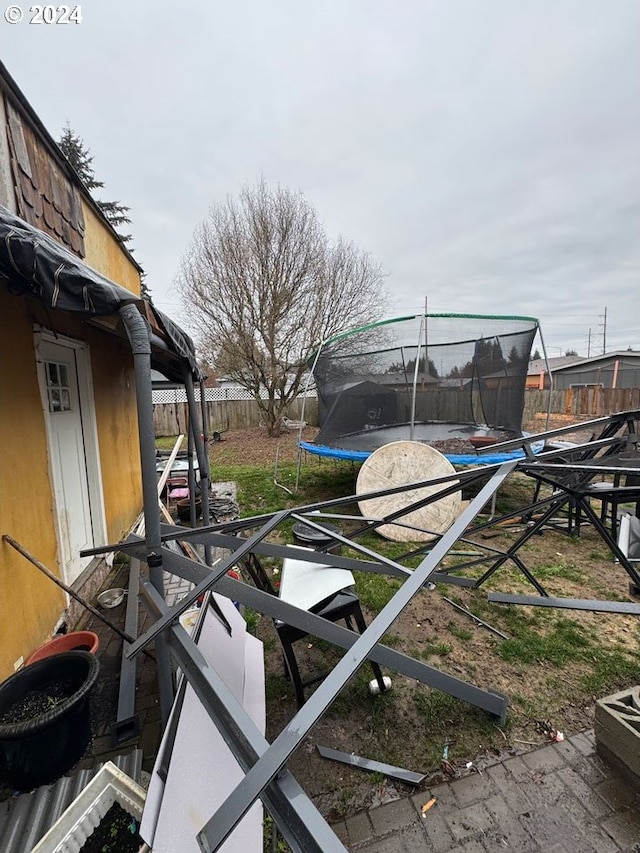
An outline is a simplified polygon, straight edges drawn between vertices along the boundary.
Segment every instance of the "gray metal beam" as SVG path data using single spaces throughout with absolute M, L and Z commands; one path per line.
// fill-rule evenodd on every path
M 427 774 L 421 774 L 381 762 L 341 751 L 317 745 L 317 750 L 322 757 L 372 772 L 378 772 L 390 777 L 411 785 L 420 785 L 425 778 Z
M 607 601 L 561 598 L 546 596 L 531 596 L 514 594 L 488 593 L 488 602 L 503 604 L 512 604 L 547 607 L 617 614 L 640 615 L 640 605 L 629 602 Z
M 422 488 L 457 481 L 459 490 L 466 484 L 487 478 L 500 469 L 501 465 L 497 463 L 454 473 L 443 477 L 424 480 L 360 494 L 336 498 L 325 501 L 295 507 L 295 512 L 299 514 L 312 513 L 316 511 L 355 503 L 373 498 L 398 494 L 408 490 L 418 490 Z M 248 528 L 253 528 L 271 518 L 272 513 L 266 513 L 261 515 L 238 519 L 234 521 L 211 525 L 207 528 L 188 530 L 184 529 L 179 533 L 174 534 L 172 538 L 188 541 L 191 537 L 211 532 L 242 530 Z M 426 502 L 431 502 L 442 497 L 442 492 L 430 497 L 411 506 L 422 505 Z M 98 552 L 86 550 L 87 555 Z
M 127 658 L 126 651 L 129 644 L 125 641 L 122 650 L 117 715 L 113 734 L 115 743 L 120 743 L 138 734 L 139 728 L 138 721 L 135 711 L 136 676 L 136 659 Z M 130 563 L 128 593 L 127 598 L 125 620 L 125 632 L 134 638 L 137 634 L 138 626 L 140 559 L 133 558 Z
M 208 456 L 204 439 L 204 427 L 199 418 L 200 414 L 196 405 L 193 378 L 189 369 L 184 364 L 183 369 L 184 382 L 189 412 L 189 427 L 190 447 L 194 445 L 196 450 L 200 475 L 200 482 L 202 506 L 202 515 L 203 523 L 206 527 L 210 521 L 209 499 L 210 495 L 210 474 Z M 195 528 L 195 484 L 189 483 L 191 513 L 192 517 L 191 524 Z M 211 549 L 205 545 L 205 562 L 210 566 L 212 562 Z M 191 478 L 195 481 L 192 463 L 190 459 L 189 469 Z
M 186 678 L 245 773 L 268 748 L 269 744 L 246 711 L 204 656 L 189 634 L 179 623 L 172 626 L 168 634 L 169 647 Z M 347 853 L 345 848 L 289 771 L 286 770 L 265 789 L 262 798 L 284 838 L 296 853 Z M 146 605 L 159 619 L 166 608 L 153 588 L 147 584 L 143 590 Z
M 552 438 L 580 430 L 588 430 L 600 426 L 604 426 L 618 421 L 622 424 L 630 416 L 639 416 L 640 412 L 634 412 L 619 413 L 594 419 L 588 421 L 570 425 L 526 436 L 492 445 L 484 448 L 477 448 L 478 455 L 486 455 L 496 451 L 501 453 L 505 451 L 518 449 L 543 439 Z
M 638 465 L 631 462 L 627 465 L 619 461 L 614 461 L 618 458 L 612 455 L 610 464 L 606 464 L 608 457 L 599 457 L 585 462 L 547 463 L 543 460 L 533 462 L 521 463 L 521 469 L 526 473 L 534 473 L 539 470 L 558 475 L 565 475 L 570 472 L 578 474 L 582 473 L 603 474 L 609 473 L 614 474 L 638 474 Z M 632 490 L 638 487 L 616 487 L 612 485 L 610 490 L 628 488 Z M 558 488 L 564 488 L 564 484 L 559 483 Z M 590 496 L 597 497 L 597 493 L 593 492 Z
M 359 635 L 343 626 L 329 621 L 313 613 L 296 607 L 274 596 L 225 575 L 216 582 L 215 590 L 230 599 L 259 612 L 290 625 L 344 649 L 350 649 L 355 643 Z M 507 710 L 507 700 L 501 693 L 484 690 L 378 642 L 367 658 L 398 673 L 455 697 L 503 720 Z M 174 552 L 165 552 L 168 570 L 192 582 L 197 582 L 206 570 L 202 565 Z
M 451 574 L 448 572 L 443 572 L 441 573 L 435 572 L 430 576 L 430 580 L 435 583 L 439 582 L 458 586 L 473 589 L 477 588 L 477 584 L 475 579 Z M 450 570 L 454 571 L 455 569 Z
M 348 569 L 352 571 L 368 571 L 405 579 L 412 571 L 385 557 L 337 533 L 331 533 L 334 539 L 357 551 L 373 558 L 374 561 L 364 561 L 335 554 L 331 554 L 331 564 L 336 567 Z M 188 541 L 192 543 L 208 543 L 214 546 L 234 550 L 245 541 L 244 537 L 220 533 L 202 533 L 198 536 L 190 537 Z M 257 554 L 293 559 L 300 557 L 299 547 L 291 545 L 280 545 L 261 541 L 254 546 L 253 551 Z M 327 563 L 327 556 L 325 552 L 309 550 L 305 555 L 305 560 L 323 565 Z M 176 526 L 162 525 L 163 534 L 181 530 Z M 309 523 L 304 519 L 305 524 Z
M 205 825 L 198 837 L 202 850 L 216 851 L 266 787 L 284 766 L 295 749 L 337 696 L 406 606 L 427 581 L 430 575 L 503 482 L 516 466 L 516 461 L 501 465 L 447 532 L 370 625 L 338 663 L 305 704 Z
M 163 542 L 168 543 L 178 540 L 194 544 L 209 544 L 216 547 L 234 551 L 247 540 L 244 536 L 206 530 L 199 528 L 192 531 L 175 525 L 161 524 Z M 382 562 L 370 562 L 338 555 L 332 555 L 332 565 L 354 571 L 365 571 L 388 575 L 403 579 L 413 572 L 392 560 L 377 555 Z M 296 559 L 300 557 L 299 547 L 292 545 L 280 545 L 269 542 L 257 542 L 252 549 L 254 553 L 265 556 Z M 91 556 L 118 551 L 125 553 L 139 552 L 138 544 L 141 538 L 131 535 L 121 542 L 84 550 L 80 556 Z M 305 556 L 307 561 L 324 565 L 327 561 L 326 553 L 309 550 Z M 356 542 L 349 542 L 349 546 L 356 550 L 360 547 Z
M 152 625 L 150 629 L 136 640 L 127 651 L 127 656 L 132 657 L 161 635 L 163 631 L 185 611 L 194 604 L 202 594 L 211 588 L 220 577 L 224 574 L 247 553 L 251 550 L 255 543 L 259 541 L 279 524 L 289 515 L 289 511 L 282 511 L 273 515 L 253 536 L 246 539 L 242 545 L 228 558 L 217 564 L 209 576 L 204 578 L 198 586 L 185 596 L 175 607 L 171 608 Z

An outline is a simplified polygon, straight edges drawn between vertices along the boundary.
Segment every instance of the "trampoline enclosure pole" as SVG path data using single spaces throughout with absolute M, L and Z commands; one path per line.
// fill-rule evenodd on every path
M 415 414 L 416 406 L 417 382 L 422 341 L 423 329 L 426 317 L 422 315 L 420 325 L 414 371 L 411 408 L 410 433 L 409 439 L 413 440 L 414 438 Z M 426 365 L 426 354 L 425 356 L 425 367 Z

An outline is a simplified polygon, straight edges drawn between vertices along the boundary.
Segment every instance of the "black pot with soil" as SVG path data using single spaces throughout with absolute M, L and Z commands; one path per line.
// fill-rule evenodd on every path
M 99 675 L 99 662 L 95 655 L 85 651 L 70 651 L 51 656 L 36 662 L 15 673 L 0 685 L 0 778 L 4 784 L 21 791 L 28 791 L 36 787 L 53 782 L 71 769 L 84 753 L 91 737 L 90 696 Z

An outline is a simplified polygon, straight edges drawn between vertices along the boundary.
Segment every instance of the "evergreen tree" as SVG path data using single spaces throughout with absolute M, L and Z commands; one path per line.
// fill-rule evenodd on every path
M 85 146 L 83 141 L 73 130 L 67 121 L 64 127 L 58 144 L 63 153 L 85 185 L 87 189 L 91 190 L 104 187 L 104 183 L 96 180 L 92 164 L 94 158 Z
M 86 188 L 90 191 L 104 187 L 104 183 L 96 179 L 93 167 L 93 156 L 81 137 L 75 132 L 67 121 L 63 129 L 58 144 L 61 150 L 84 184 Z M 103 201 L 95 199 L 96 203 L 105 217 L 116 231 L 120 240 L 127 245 L 132 239 L 132 234 L 122 234 L 116 230 L 124 224 L 129 224 L 131 221 L 128 215 L 130 208 L 117 201 Z M 142 272 L 141 277 L 141 295 L 147 300 L 151 301 L 151 295 Z
M 67 159 L 89 191 L 104 187 L 104 183 L 96 179 L 92 163 L 94 158 L 82 139 L 71 127 L 68 121 L 63 129 L 61 137 L 58 144 Z M 130 208 L 117 201 L 103 201 L 96 199 L 96 203 L 100 208 L 105 217 L 115 229 L 124 224 L 129 224 L 131 221 L 128 215 Z M 129 234 L 117 234 L 123 243 L 128 243 L 133 237 Z

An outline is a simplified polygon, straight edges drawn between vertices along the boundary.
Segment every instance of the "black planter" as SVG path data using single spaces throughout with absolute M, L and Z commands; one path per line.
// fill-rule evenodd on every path
M 337 554 L 341 554 L 341 544 L 329 535 L 299 522 L 293 525 L 292 531 L 294 544 L 316 550 L 325 550 L 329 553 Z M 335 526 L 327 523 L 323 520 L 319 520 L 321 524 L 331 532 L 339 532 Z
M 0 723 L 0 777 L 4 783 L 20 791 L 26 791 L 54 781 L 70 770 L 83 754 L 91 737 L 90 694 L 96 683 L 99 671 L 99 662 L 95 655 L 85 651 L 70 651 L 51 656 L 36 662 L 15 673 L 0 685 L 0 715 L 4 715 L 16 703 L 20 701 L 32 690 L 47 691 L 51 686 L 63 682 L 70 685 L 72 693 L 51 709 L 20 723 Z

